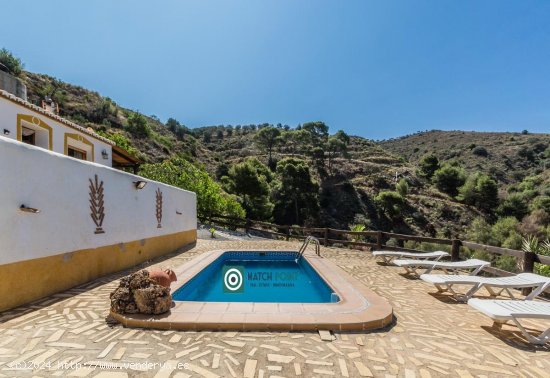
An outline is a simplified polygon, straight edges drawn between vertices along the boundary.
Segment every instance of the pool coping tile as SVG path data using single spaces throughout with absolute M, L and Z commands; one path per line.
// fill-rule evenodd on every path
M 375 293 L 355 278 L 345 272 L 331 261 L 318 256 L 305 254 L 304 256 L 313 268 L 341 298 L 338 303 L 279 303 L 175 301 L 175 305 L 169 312 L 159 315 L 118 314 L 111 311 L 111 316 L 126 326 L 158 329 L 205 330 L 237 330 L 248 331 L 271 330 L 284 331 L 305 330 L 312 331 L 321 329 L 337 331 L 370 330 L 385 327 L 393 321 L 393 309 L 387 300 Z M 255 250 L 250 251 L 214 250 L 201 255 L 173 270 L 179 278 L 173 290 L 177 290 L 225 252 L 248 252 L 252 251 L 289 253 L 289 251 Z

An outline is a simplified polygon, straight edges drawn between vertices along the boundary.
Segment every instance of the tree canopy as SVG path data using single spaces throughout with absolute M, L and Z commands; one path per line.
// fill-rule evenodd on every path
M 419 169 L 418 173 L 428 179 L 431 179 L 435 172 L 440 167 L 439 163 L 439 159 L 434 154 L 430 154 L 423 157 L 419 163 Z
M 432 179 L 437 188 L 442 191 L 454 197 L 458 196 L 458 188 L 464 184 L 465 180 L 465 175 L 464 171 L 460 166 L 450 163 L 446 163 L 435 171 Z
M 287 158 L 278 162 L 276 172 L 278 181 L 274 189 L 274 193 L 273 197 L 275 206 L 273 213 L 276 222 L 280 224 L 296 224 L 300 225 L 317 218 L 319 209 L 319 201 L 318 196 L 319 186 L 313 180 L 307 162 L 303 160 L 294 158 Z
M 4 65 L 14 76 L 20 76 L 24 68 L 24 64 L 22 63 L 21 59 L 14 56 L 8 49 L 2 48 L 0 51 L 0 63 Z
M 237 195 L 249 218 L 260 220 L 270 220 L 272 215 L 273 205 L 270 200 L 270 188 L 269 183 L 271 180 L 271 173 L 257 158 L 251 158 L 244 162 L 236 164 L 230 167 L 226 176 L 222 178 L 222 182 L 225 189 L 230 193 Z
M 497 207 L 499 202 L 498 195 L 498 187 L 496 182 L 488 176 L 479 172 L 469 176 L 463 186 L 459 188 L 459 194 L 458 199 L 466 204 L 475 206 L 479 209 L 487 211 L 492 211 Z
M 281 134 L 281 130 L 275 127 L 267 126 L 269 127 L 262 127 L 258 132 L 255 137 L 256 142 L 259 146 L 267 151 L 268 155 L 268 164 L 271 168 L 273 162 L 272 157 L 272 152 L 274 147 L 279 141 L 279 137 Z
M 181 158 L 174 158 L 158 164 L 146 164 L 141 166 L 140 171 L 140 175 L 150 179 L 158 181 L 184 189 L 195 192 L 197 196 L 197 211 L 199 215 L 207 215 L 212 213 L 237 217 L 245 217 L 245 211 L 235 198 L 224 191 L 219 184 L 210 177 L 207 172 L 201 169 L 189 162 Z
M 134 134 L 140 137 L 148 137 L 151 133 L 151 129 L 148 124 L 147 119 L 141 114 L 136 112 L 132 112 L 128 118 L 128 130 Z

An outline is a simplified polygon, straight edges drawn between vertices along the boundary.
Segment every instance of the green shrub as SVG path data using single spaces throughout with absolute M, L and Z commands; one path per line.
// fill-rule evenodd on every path
M 492 241 L 492 236 L 491 225 L 483 218 L 479 217 L 474 219 L 470 226 L 466 235 L 467 239 L 484 244 L 490 244 Z
M 514 249 L 519 249 L 521 246 L 521 236 L 518 231 L 519 225 L 518 220 L 513 217 L 500 218 L 494 225 L 491 225 L 482 218 L 476 218 L 472 223 L 466 236 L 470 240 L 483 244 L 509 248 Z
M 269 183 L 271 180 L 271 173 L 268 168 L 255 158 L 249 158 L 247 161 L 233 165 L 228 170 L 226 175 L 222 179 L 224 187 L 228 192 L 236 195 L 240 198 L 242 205 L 246 211 L 248 217 L 257 220 L 270 220 L 272 215 L 273 205 L 270 200 L 270 188 Z
M 20 59 L 14 56 L 11 52 L 4 48 L 0 49 L 0 63 L 7 67 L 11 74 L 15 76 L 20 76 L 24 68 L 24 65 Z
M 418 171 L 419 175 L 426 177 L 427 179 L 431 179 L 437 169 L 439 169 L 439 162 L 438 158 L 434 154 L 430 154 L 423 157 L 419 163 L 419 169 Z
M 544 195 L 543 196 L 539 196 L 533 199 L 534 200 L 530 203 L 529 208 L 531 211 L 538 210 L 543 210 L 548 213 L 550 214 L 550 196 Z
M 529 176 L 524 178 L 522 182 L 518 185 L 518 189 L 521 191 L 531 191 L 536 190 L 537 186 L 541 184 L 543 180 L 541 176 Z
M 446 163 L 442 167 L 435 171 L 432 180 L 438 189 L 454 197 L 458 195 L 458 188 L 465 183 L 465 175 L 464 171 L 461 167 L 452 164 Z
M 491 231 L 492 237 L 491 244 L 493 245 L 500 246 L 513 249 L 517 249 L 521 248 L 521 237 L 517 230 L 519 224 L 518 220 L 513 217 L 507 217 L 498 219 L 496 223 L 491 227 Z
M 405 202 L 403 198 L 399 193 L 392 191 L 382 191 L 375 197 L 375 201 L 378 202 L 385 212 L 387 212 L 390 216 L 394 216 L 398 214 L 402 211 L 403 206 Z
M 128 118 L 128 125 L 127 127 L 128 131 L 135 135 L 135 136 L 143 138 L 144 137 L 148 137 L 151 133 L 151 129 L 145 117 L 141 114 L 136 112 L 131 114 Z
M 174 145 L 174 141 L 170 138 L 166 136 L 160 135 L 159 133 L 151 131 L 150 134 L 152 139 L 163 146 L 167 148 L 169 151 L 173 149 Z
M 397 191 L 403 198 L 406 197 L 409 192 L 409 186 L 407 181 L 403 178 L 396 184 L 396 189 Z
M 139 156 L 139 151 L 131 145 L 131 143 L 128 138 L 120 134 L 107 132 L 101 130 L 97 130 L 96 133 L 102 136 L 115 142 L 117 146 L 125 150 L 135 157 Z
M 466 237 L 468 239 L 478 243 L 508 248 L 515 249 L 520 249 L 522 240 L 521 235 L 517 232 L 517 227 L 519 223 L 515 218 L 504 218 L 499 220 L 492 226 L 486 222 L 483 218 L 477 218 L 472 223 Z M 492 261 L 497 268 L 512 272 L 517 272 L 517 258 L 510 256 L 499 256 L 483 251 L 473 251 L 466 249 L 465 253 L 467 257 L 479 258 L 488 261 Z
M 273 188 L 272 196 L 274 205 L 273 215 L 276 223 L 281 224 L 304 224 L 308 222 L 315 222 L 318 216 L 319 208 L 319 187 L 311 175 L 309 166 L 306 161 L 294 158 L 285 158 L 278 162 L 276 168 L 277 181 Z
M 362 232 L 365 230 L 366 226 L 363 224 L 353 224 L 349 226 L 350 230 L 350 231 L 357 232 Z M 352 241 L 357 242 L 363 241 L 365 239 L 363 235 L 352 235 Z
M 523 219 L 519 227 L 520 232 L 524 235 L 529 235 L 537 237 L 542 239 L 543 238 L 550 237 L 550 216 L 547 212 L 542 209 L 537 209 Z
M 158 181 L 184 189 L 195 192 L 197 197 L 197 211 L 199 215 L 204 216 L 212 213 L 243 218 L 245 217 L 245 211 L 237 201 L 235 197 L 228 194 L 209 176 L 207 172 L 197 167 L 191 163 L 181 158 L 175 158 L 156 164 L 146 164 L 141 166 L 140 175 L 150 179 Z
M 524 196 L 518 193 L 512 193 L 501 203 L 496 212 L 501 216 L 505 217 L 512 216 L 519 220 L 521 220 L 528 212 L 528 207 L 527 203 L 524 198 Z
M 475 155 L 479 156 L 486 157 L 488 156 L 488 152 L 485 147 L 481 146 L 477 146 L 472 149 L 472 153 Z
M 518 156 L 523 158 L 531 162 L 533 162 L 535 159 L 535 155 L 534 150 L 526 146 L 522 146 L 517 153 Z
M 498 204 L 498 186 L 496 182 L 488 176 L 480 173 L 476 173 L 469 176 L 464 185 L 459 188 L 459 194 L 458 199 L 466 204 L 475 206 L 479 209 L 487 211 L 492 211 Z

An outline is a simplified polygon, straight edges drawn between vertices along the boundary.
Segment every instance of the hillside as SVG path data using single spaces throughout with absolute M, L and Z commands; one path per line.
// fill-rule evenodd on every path
M 356 136 L 349 137 L 346 154 L 338 154 L 330 161 L 328 170 L 326 156 L 316 160 L 311 149 L 302 148 L 292 139 L 278 145 L 273 150 L 273 163 L 292 156 L 303 159 L 309 167 L 314 181 L 319 185 L 318 198 L 320 209 L 318 215 L 304 223 L 348 229 L 353 223 L 364 223 L 367 228 L 434 236 L 463 236 L 468 232 L 473 220 L 479 216 L 491 221 L 492 215 L 470 206 L 439 190 L 428 180 L 417 173 L 419 159 L 432 151 L 443 161 L 458 160 L 469 173 L 479 171 L 486 172 L 498 179 L 502 195 L 526 176 L 540 174 L 544 179 L 542 183 L 537 181 L 537 190 L 548 183 L 548 176 L 541 168 L 544 153 L 550 141 L 550 135 L 531 135 L 501 133 L 483 134 L 478 133 L 433 131 L 378 143 Z M 151 167 L 172 157 L 182 157 L 207 171 L 211 177 L 220 182 L 232 166 L 254 156 L 267 165 L 268 159 L 266 150 L 255 141 L 260 129 L 272 127 L 282 131 L 297 131 L 287 126 L 256 125 L 214 126 L 189 129 L 172 118 L 166 125 L 154 116 L 147 116 L 119 106 L 116 102 L 97 93 L 44 75 L 24 72 L 22 77 L 28 87 L 29 101 L 38 104 L 47 95 L 60 105 L 60 115 L 99 132 L 135 154 Z M 403 197 L 398 196 L 402 203 L 390 209 L 376 197 L 383 191 L 395 193 L 396 183 L 404 178 L 408 185 L 408 191 Z M 135 122 L 136 116 L 144 122 Z
M 147 138 L 140 137 L 128 129 L 128 118 L 137 112 L 120 106 L 110 98 L 102 96 L 98 93 L 79 86 L 66 83 L 47 75 L 37 74 L 25 71 L 22 78 L 27 86 L 28 101 L 37 105 L 46 97 L 52 98 L 59 106 L 61 116 L 85 127 L 90 127 L 101 134 L 114 140 L 122 147 L 136 148 L 135 153 L 143 162 L 159 162 L 174 155 L 181 154 L 187 155 L 191 158 L 209 163 L 209 152 L 188 132 L 183 138 L 181 133 L 179 138 L 166 127 L 159 119 L 154 116 L 143 115 L 150 129 L 150 133 Z
M 453 201 L 446 195 L 439 192 L 415 174 L 416 168 L 372 141 L 356 136 L 352 136 L 349 145 L 349 158 L 336 158 L 334 162 L 333 173 L 330 177 L 315 176 L 321 185 L 320 198 L 321 204 L 320 225 L 347 229 L 350 224 L 360 221 L 367 224 L 368 228 L 390 230 L 399 232 L 429 235 L 440 235 L 463 234 L 467 225 L 480 213 L 476 210 Z M 248 157 L 255 156 L 266 162 L 268 156 L 254 144 L 255 130 L 247 129 L 240 132 L 232 131 L 228 137 L 228 127 L 212 126 L 194 130 L 206 147 L 217 155 L 215 160 L 222 161 L 226 165 L 242 162 Z M 388 217 L 380 213 L 380 209 L 374 198 L 381 190 L 394 190 L 397 178 L 405 177 L 410 184 L 410 193 L 406 199 L 406 204 L 402 211 L 403 219 Z M 306 155 L 290 153 L 288 146 L 281 146 L 273 154 L 275 160 L 280 160 L 286 157 L 295 156 L 310 160 Z M 222 138 L 219 130 L 223 132 Z
M 522 133 L 447 131 L 432 130 L 380 142 L 380 146 L 416 165 L 424 155 L 433 153 L 442 161 L 454 160 L 458 162 L 470 173 L 480 171 L 495 177 L 504 186 L 520 182 L 527 176 L 539 174 L 549 168 L 544 153 L 550 144 L 550 134 L 531 134 L 526 131 Z

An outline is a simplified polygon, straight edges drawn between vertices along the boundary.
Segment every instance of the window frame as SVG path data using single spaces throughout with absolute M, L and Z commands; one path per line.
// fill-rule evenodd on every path
M 94 150 L 95 145 L 90 140 L 79 134 L 73 133 L 64 133 L 64 154 L 69 157 L 68 151 L 69 147 L 74 150 L 78 150 L 86 154 L 86 159 L 82 161 L 87 161 L 94 162 L 95 156 Z M 70 139 L 80 142 L 90 147 L 90 151 L 83 150 L 79 147 L 75 147 L 74 144 L 71 144 Z M 77 159 L 79 158 L 74 158 Z M 78 159 L 81 160 L 83 159 Z

